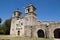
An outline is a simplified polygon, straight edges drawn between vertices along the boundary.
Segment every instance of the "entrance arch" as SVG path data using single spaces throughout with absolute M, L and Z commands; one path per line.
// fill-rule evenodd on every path
M 20 35 L 20 31 L 18 31 L 18 35 Z
M 54 38 L 60 38 L 60 29 L 56 29 L 55 31 L 54 29 Z
M 44 38 L 44 31 L 42 30 L 38 30 L 37 33 L 38 37 L 40 38 Z

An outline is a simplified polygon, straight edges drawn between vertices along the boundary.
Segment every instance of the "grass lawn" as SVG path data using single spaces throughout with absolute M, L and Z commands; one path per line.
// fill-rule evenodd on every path
M 1 36 L 0 34 L 0 40 L 52 40 L 54 39 L 50 39 L 42 38 L 35 38 L 23 37 L 19 37 L 7 36 Z

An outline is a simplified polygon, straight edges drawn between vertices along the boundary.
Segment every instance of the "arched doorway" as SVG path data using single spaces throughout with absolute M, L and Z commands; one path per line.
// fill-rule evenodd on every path
M 44 34 L 43 30 L 38 30 L 37 34 L 39 38 L 44 38 Z
M 20 31 L 18 31 L 18 35 L 20 35 Z
M 60 29 L 56 29 L 54 32 L 54 38 L 60 38 Z

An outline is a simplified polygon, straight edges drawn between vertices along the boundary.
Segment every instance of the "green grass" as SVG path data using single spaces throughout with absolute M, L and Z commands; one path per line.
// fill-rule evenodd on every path
M 42 38 L 33 38 L 25 37 L 21 37 L 17 36 L 17 37 L 10 36 L 6 36 L 2 35 L 2 37 L 0 34 L 0 40 L 48 40 L 50 39 Z M 52 40 L 51 38 L 50 40 Z

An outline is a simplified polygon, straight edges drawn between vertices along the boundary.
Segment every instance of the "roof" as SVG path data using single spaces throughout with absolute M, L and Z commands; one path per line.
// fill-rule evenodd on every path
M 21 11 L 17 8 L 14 12 L 14 13 L 17 12 L 21 14 Z
M 26 8 L 31 7 L 31 6 L 35 9 L 36 9 L 34 5 L 33 7 L 33 4 L 30 3 Z

